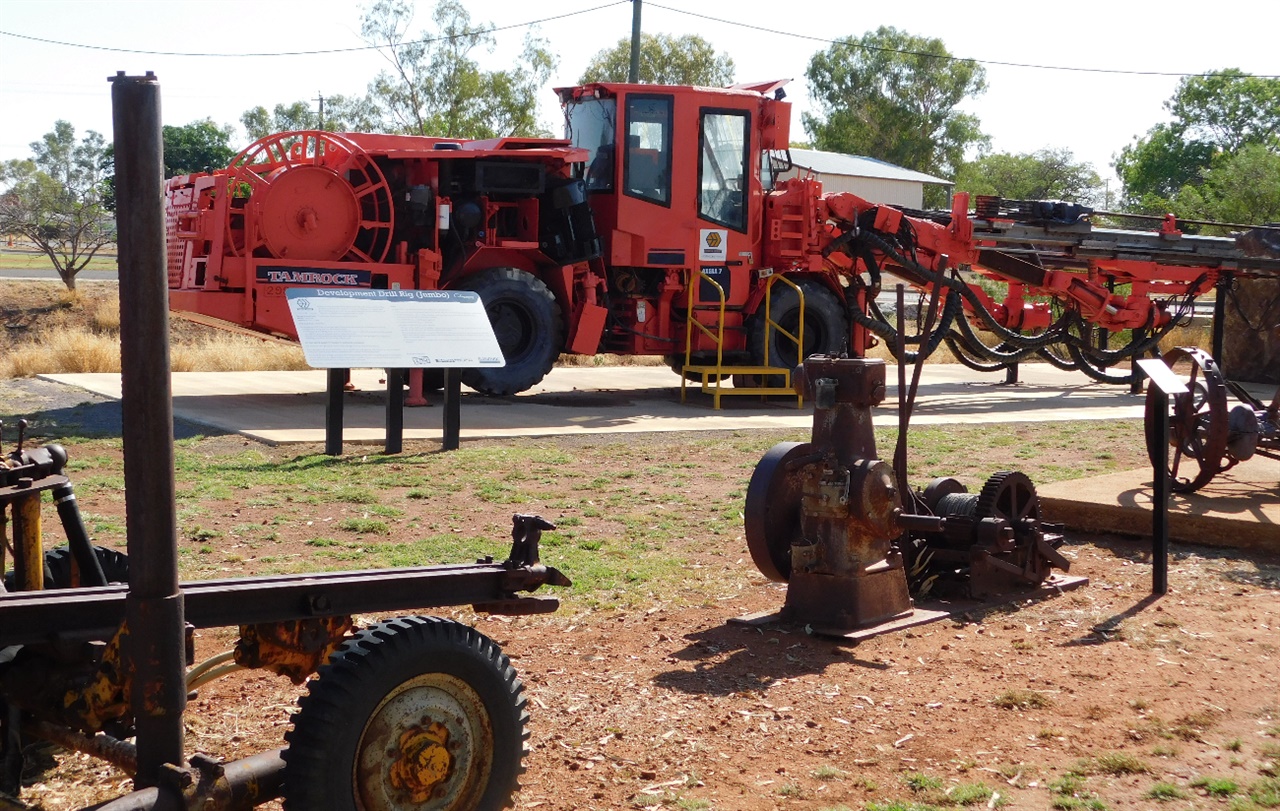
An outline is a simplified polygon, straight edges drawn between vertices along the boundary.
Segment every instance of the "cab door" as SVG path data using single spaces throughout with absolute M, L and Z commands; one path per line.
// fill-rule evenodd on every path
M 698 226 L 697 262 L 700 270 L 719 284 L 730 306 L 744 304 L 748 295 L 756 241 L 750 208 L 760 195 L 751 193 L 760 184 L 753 174 L 754 163 L 750 160 L 752 125 L 750 110 L 702 106 L 699 110 L 698 150 L 695 197 Z M 706 303 L 714 303 L 719 297 L 714 289 L 700 292 L 699 298 Z

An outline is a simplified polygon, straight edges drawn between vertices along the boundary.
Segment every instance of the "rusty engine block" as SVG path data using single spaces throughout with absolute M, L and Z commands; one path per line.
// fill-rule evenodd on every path
M 766 453 L 755 469 L 746 495 L 745 528 L 749 549 L 759 570 L 772 580 L 789 583 L 781 620 L 807 623 L 817 630 L 838 634 L 911 618 L 917 597 L 990 599 L 1041 586 L 1056 568 L 1066 571 L 1070 562 L 1056 550 L 1063 541 L 1059 526 L 1043 523 L 1035 488 L 1026 475 L 1010 470 L 993 475 L 978 494 L 970 494 L 956 478 L 938 478 L 920 492 L 912 492 L 891 465 L 877 457 L 870 409 L 884 400 L 886 391 L 885 361 L 813 356 L 796 373 L 796 388 L 816 403 L 811 442 L 781 442 Z

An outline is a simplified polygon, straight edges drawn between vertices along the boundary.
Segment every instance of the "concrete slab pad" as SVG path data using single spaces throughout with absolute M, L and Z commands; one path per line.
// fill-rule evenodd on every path
M 812 423 L 812 406 L 797 409 L 790 398 L 723 397 L 721 410 L 713 410 L 710 396 L 690 386 L 685 403 L 680 402 L 680 378 L 665 367 L 570 367 L 554 369 L 540 385 L 516 397 L 488 398 L 465 389 L 461 405 L 462 438 L 758 428 L 809 428 Z M 1141 418 L 1144 398 L 1121 387 L 1099 384 L 1045 365 L 1023 366 L 1020 384 L 1004 385 L 1004 373 L 985 375 L 955 364 L 930 364 L 924 370 L 913 416 L 913 425 L 961 422 L 1006 422 Z M 172 377 L 175 416 L 192 422 L 274 444 L 324 441 L 326 373 L 322 371 L 232 373 L 175 373 Z M 385 386 L 381 370 L 353 370 L 352 379 L 358 390 L 345 396 L 344 442 L 381 444 L 385 436 Z M 405 409 L 404 438 L 438 440 L 442 435 L 442 408 L 426 407 Z M 113 398 L 120 398 L 119 374 L 60 374 L 41 377 Z M 888 399 L 872 415 L 876 425 L 897 425 L 896 371 L 890 366 Z M 439 395 L 429 398 L 438 405 Z
M 1197 492 L 1170 496 L 1168 532 L 1172 541 L 1280 552 L 1280 461 L 1255 457 L 1219 475 Z M 1111 532 L 1148 537 L 1152 536 L 1153 512 L 1152 469 L 1142 469 L 1054 483 L 1037 488 L 1046 520 L 1065 523 L 1070 529 L 1092 532 Z

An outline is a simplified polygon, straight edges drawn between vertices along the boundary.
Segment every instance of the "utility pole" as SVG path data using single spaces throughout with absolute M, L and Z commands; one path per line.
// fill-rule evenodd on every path
M 324 98 L 322 94 L 318 93 L 317 102 L 318 100 L 318 125 L 317 129 L 324 130 Z
M 641 40 L 641 19 L 642 5 L 641 0 L 632 0 L 633 6 L 633 18 L 629 74 L 628 83 L 639 83 L 639 67 Z

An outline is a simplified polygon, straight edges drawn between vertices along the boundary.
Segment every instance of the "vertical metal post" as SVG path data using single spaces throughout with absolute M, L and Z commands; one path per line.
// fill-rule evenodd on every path
M 385 422 L 386 426 L 385 453 L 390 454 L 400 453 L 403 448 L 403 428 L 404 384 L 405 372 L 401 369 L 392 369 L 386 368 L 387 392 Z
M 163 154 L 159 84 L 154 74 L 127 76 L 122 72 L 111 79 L 117 203 L 124 463 L 128 549 L 131 561 L 125 619 L 130 632 L 124 647 L 126 665 L 132 671 L 131 702 L 137 733 L 138 769 L 135 785 L 154 786 L 163 764 L 184 764 L 182 716 L 186 701 L 183 597 L 178 585 L 176 516 L 163 187 Z
M 19 590 L 34 591 L 44 589 L 41 508 L 41 492 L 37 491 L 23 496 L 13 502 L 15 581 Z
M 896 322 L 897 330 L 894 349 L 897 361 L 898 440 L 896 444 L 893 464 L 899 492 L 905 495 L 909 492 L 908 487 L 905 437 L 910 419 L 905 364 L 906 360 L 905 327 L 905 286 L 899 283 L 896 287 Z
M 1130 387 L 1130 394 L 1136 395 L 1142 393 L 1144 387 L 1143 385 L 1144 375 L 1141 367 L 1136 362 L 1132 364 Z M 1139 328 L 1132 330 L 1132 340 L 1137 343 L 1145 339 L 1146 335 L 1146 330 Z
M 1010 364 L 1006 368 L 1006 373 L 1005 384 L 1012 385 L 1019 383 L 1019 364 L 1015 362 Z M 1020 333 L 1020 330 L 1014 329 L 1014 333 Z
M 1225 365 L 1224 346 L 1226 301 L 1233 283 L 1233 274 L 1224 271 L 1220 276 L 1216 286 L 1212 328 L 1212 355 L 1221 367 Z
M 338 457 L 342 452 L 343 424 L 343 399 L 348 370 L 344 369 L 328 369 L 327 374 L 327 389 L 325 433 L 325 454 Z
M 1168 593 L 1168 547 L 1169 543 L 1168 524 L 1169 484 L 1168 456 L 1169 450 L 1169 395 L 1153 383 L 1158 393 L 1154 431 L 1159 440 L 1157 444 L 1156 457 L 1153 461 L 1154 472 L 1153 481 L 1153 545 L 1152 552 L 1153 572 L 1152 594 L 1163 595 Z
M 632 0 L 633 8 L 633 13 L 631 47 L 628 82 L 633 84 L 639 82 L 639 69 L 641 42 L 641 23 L 642 5 L 641 0 Z
M 460 369 L 444 368 L 443 450 L 457 450 L 460 444 Z

